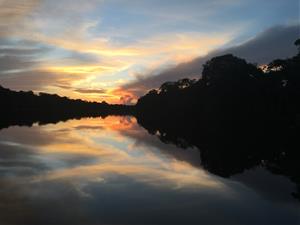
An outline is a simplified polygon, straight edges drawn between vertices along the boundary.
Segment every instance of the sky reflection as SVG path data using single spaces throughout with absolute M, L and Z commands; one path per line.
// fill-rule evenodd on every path
M 199 155 L 196 149 L 183 150 L 176 147 L 159 142 L 157 138 L 148 134 L 147 131 L 138 126 L 134 118 L 126 117 L 107 117 L 106 119 L 92 118 L 63 122 L 53 125 L 26 127 L 11 127 L 0 131 L 0 183 L 1 187 L 0 196 L 0 218 L 1 224 L 137 224 L 199 224 L 200 221 L 204 223 L 215 224 L 233 223 L 240 224 L 292 224 L 299 223 L 299 206 L 295 200 L 286 196 L 272 200 L 279 192 L 275 190 L 265 197 L 267 184 L 260 187 L 250 186 L 255 183 L 253 174 L 259 173 L 261 179 L 275 182 L 277 176 L 263 172 L 259 169 L 251 171 L 244 176 L 240 175 L 231 180 L 223 179 L 210 174 L 201 168 Z M 286 180 L 280 183 L 281 188 L 290 189 L 294 187 Z

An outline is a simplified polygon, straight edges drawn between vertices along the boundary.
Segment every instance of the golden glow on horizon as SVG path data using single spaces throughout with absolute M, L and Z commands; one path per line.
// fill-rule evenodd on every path
M 196 37 L 183 35 L 175 35 L 173 41 L 171 37 L 167 36 L 158 38 L 154 38 L 141 43 L 134 47 L 134 53 L 129 51 L 121 53 L 123 50 L 118 51 L 107 46 L 103 46 L 103 50 L 99 51 L 92 47 L 97 45 L 96 43 L 91 45 L 85 44 L 82 46 L 74 40 L 60 42 L 60 41 L 54 42 L 64 48 L 69 48 L 72 50 L 85 53 L 92 52 L 100 57 L 106 56 L 108 55 L 102 55 L 102 51 L 111 52 L 110 56 L 106 60 L 111 62 L 99 62 L 99 64 L 89 65 L 67 66 L 50 66 L 45 69 L 51 72 L 69 74 L 70 78 L 70 86 L 76 88 L 80 88 L 80 80 L 76 77 L 72 78 L 73 74 L 81 74 L 86 76 L 82 80 L 85 87 L 93 87 L 97 86 L 94 80 L 88 78 L 97 78 L 101 81 L 101 76 L 105 76 L 109 75 L 113 80 L 114 75 L 120 72 L 133 67 L 134 65 L 141 64 L 146 64 L 151 65 L 150 70 L 153 70 L 160 67 L 163 61 L 176 63 L 185 62 L 197 56 L 206 54 L 210 50 L 216 46 L 222 45 L 229 40 L 229 36 L 219 37 L 217 38 L 203 37 L 199 34 L 196 34 Z M 115 84 L 107 88 L 107 93 L 103 94 L 96 93 L 82 94 L 75 93 L 71 90 L 63 90 L 57 89 L 56 91 L 72 98 L 79 98 L 92 101 L 100 101 L 104 100 L 110 103 L 122 103 L 119 98 L 130 95 L 134 100 L 138 97 L 117 87 L 118 82 L 114 82 Z M 103 81 L 102 83 L 98 83 L 98 88 L 101 88 L 107 82 Z M 128 75 L 128 80 L 132 79 L 132 77 Z

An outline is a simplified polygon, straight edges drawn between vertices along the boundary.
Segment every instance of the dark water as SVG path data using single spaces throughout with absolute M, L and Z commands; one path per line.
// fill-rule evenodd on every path
M 108 117 L 104 119 L 95 118 L 75 120 L 40 126 L 24 127 L 14 126 L 0 130 L 0 225 L 20 224 L 25 225 L 65 224 L 76 225 L 116 224 L 120 225 L 133 224 L 250 224 L 300 224 L 300 202 L 292 195 L 297 187 L 288 177 L 270 172 L 261 166 L 252 167 L 227 179 L 214 175 L 202 168 L 199 150 L 194 148 L 182 149 L 174 145 L 161 142 L 155 135 L 151 135 L 131 117 Z

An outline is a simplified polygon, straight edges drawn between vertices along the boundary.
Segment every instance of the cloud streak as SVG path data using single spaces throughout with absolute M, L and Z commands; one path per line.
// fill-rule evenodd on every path
M 106 90 L 102 89 L 75 89 L 76 92 L 87 94 L 101 94 L 106 93 Z
M 1 0 L 0 3 L 0 36 L 9 36 L 13 33 L 11 32 L 15 32 L 19 29 L 21 29 L 24 24 L 24 19 L 26 18 L 37 8 L 41 1 L 39 0 Z

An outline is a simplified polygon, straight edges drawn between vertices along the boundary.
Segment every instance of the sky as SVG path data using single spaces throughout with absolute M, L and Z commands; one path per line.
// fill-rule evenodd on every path
M 0 0 L 0 85 L 15 90 L 55 93 L 72 98 L 79 98 L 91 101 L 105 101 L 111 103 L 134 103 L 138 97 L 150 89 L 159 87 L 164 81 L 180 79 L 184 77 L 200 77 L 203 63 L 211 57 L 229 52 L 255 63 L 267 63 L 278 57 L 285 58 L 297 53 L 292 43 L 300 36 L 299 17 L 300 8 L 298 0 L 185 0 L 71 0 Z

